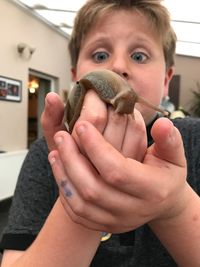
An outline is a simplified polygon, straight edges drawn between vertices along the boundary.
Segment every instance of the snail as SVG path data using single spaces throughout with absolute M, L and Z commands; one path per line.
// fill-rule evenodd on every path
M 100 69 L 90 72 L 83 76 L 80 80 L 76 82 L 69 95 L 66 103 L 65 110 L 64 120 L 67 130 L 71 133 L 74 125 L 80 115 L 84 97 L 88 89 L 93 89 L 105 103 L 111 104 L 114 108 L 115 112 L 122 114 L 133 114 L 135 103 L 140 103 L 150 108 L 162 113 L 163 115 L 167 116 L 168 112 L 150 103 L 146 100 L 138 95 L 130 86 L 127 81 L 122 78 L 121 76 L 114 72 L 106 69 Z

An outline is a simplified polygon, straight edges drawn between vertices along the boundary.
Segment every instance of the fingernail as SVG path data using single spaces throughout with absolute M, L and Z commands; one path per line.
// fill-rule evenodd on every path
M 61 136 L 57 136 L 56 138 L 55 136 L 55 141 L 56 145 L 60 145 L 62 143 L 63 139 Z
M 86 128 L 85 125 L 79 125 L 76 127 L 76 131 L 77 135 L 80 135 L 85 132 Z
M 50 157 L 49 160 L 50 164 L 52 165 L 56 162 L 56 158 L 54 157 Z

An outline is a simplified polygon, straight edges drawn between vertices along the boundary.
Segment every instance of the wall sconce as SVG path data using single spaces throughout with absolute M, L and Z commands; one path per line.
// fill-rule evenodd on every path
M 17 46 L 17 50 L 20 55 L 21 56 L 26 59 L 29 59 L 35 51 L 37 49 L 34 47 L 30 46 L 27 44 L 23 43 L 19 43 Z
M 29 92 L 33 94 L 34 94 L 39 87 L 39 80 L 38 80 L 34 78 L 34 80 L 33 78 L 30 82 L 29 80 L 28 86 Z

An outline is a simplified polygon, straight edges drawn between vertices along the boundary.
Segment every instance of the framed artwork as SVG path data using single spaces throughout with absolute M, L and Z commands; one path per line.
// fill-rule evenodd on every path
M 13 101 L 20 102 L 22 99 L 22 82 L 19 80 L 14 79 L 2 76 L 0 76 L 0 100 Z

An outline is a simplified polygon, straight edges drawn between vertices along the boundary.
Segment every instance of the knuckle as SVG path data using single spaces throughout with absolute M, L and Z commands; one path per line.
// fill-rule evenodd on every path
M 170 198 L 169 197 L 169 193 L 168 190 L 167 190 L 163 188 L 162 190 L 158 190 L 154 196 L 154 202 L 157 203 L 161 204 L 162 203 L 166 201 L 166 199 Z
M 123 174 L 122 176 L 121 172 L 119 172 L 117 168 L 112 168 L 114 169 L 110 170 L 109 174 L 107 176 L 107 182 L 113 186 L 119 186 L 124 185 L 125 180 L 124 179 Z
M 98 128 L 100 128 L 104 127 L 105 123 L 106 123 L 106 119 L 103 115 L 99 114 L 90 114 L 89 118 L 88 116 L 88 121 L 94 125 Z
M 85 214 L 85 204 L 84 206 L 83 202 L 81 202 L 77 201 L 71 208 L 72 208 L 73 213 L 77 216 L 83 217 Z
M 82 196 L 85 201 L 90 202 L 97 202 L 99 199 L 98 195 L 97 190 L 96 190 L 93 188 L 89 187 L 87 188 L 82 192 Z
M 86 105 L 84 109 L 82 109 L 80 116 L 80 120 L 86 120 L 88 121 L 96 127 L 101 129 L 104 128 L 107 122 L 107 111 L 106 109 L 98 109 L 93 107 L 93 108 L 88 105 L 88 106 Z M 101 110 L 101 112 L 99 111 Z
M 60 198 L 61 202 L 68 215 L 71 219 L 74 222 L 79 224 L 80 222 L 81 224 L 81 218 L 80 214 L 81 214 L 85 213 L 83 211 L 83 205 L 80 205 L 80 202 L 79 205 L 74 206 L 70 205 L 67 204 L 65 199 L 62 195 L 61 193 Z

